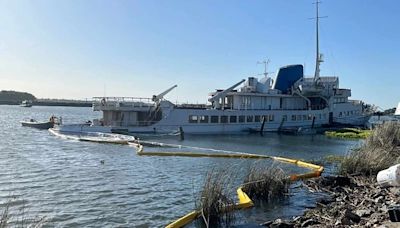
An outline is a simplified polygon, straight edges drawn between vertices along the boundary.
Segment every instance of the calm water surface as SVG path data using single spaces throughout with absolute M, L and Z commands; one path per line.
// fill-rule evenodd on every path
M 45 130 L 38 130 L 20 126 L 19 121 L 28 118 L 47 120 L 51 115 L 62 116 L 64 123 L 80 123 L 97 117 L 100 113 L 94 112 L 89 108 L 61 107 L 40 107 L 24 108 L 16 106 L 0 106 L 0 205 L 1 213 L 6 203 L 10 204 L 11 222 L 24 218 L 45 217 L 47 227 L 161 227 L 192 210 L 206 172 L 214 168 L 229 168 L 235 172 L 234 188 L 241 183 L 243 174 L 254 161 L 216 158 L 154 157 L 138 157 L 131 146 L 100 144 L 67 140 L 55 137 Z M 280 135 L 271 133 L 263 136 L 255 135 L 201 136 L 186 135 L 183 142 L 173 137 L 150 140 L 194 146 L 304 159 L 308 160 L 320 158 L 330 154 L 343 154 L 360 142 L 332 139 L 320 135 L 314 136 L 298 136 Z M 239 225 L 257 224 L 278 217 L 288 217 L 301 214 L 305 207 L 312 204 L 314 198 L 301 188 L 295 188 L 291 190 L 293 196 L 281 202 L 261 205 L 257 202 L 257 207 L 239 212 L 237 216 Z M 286 165 L 281 165 L 287 172 L 298 172 L 302 169 Z M 99 163 L 104 159 L 104 164 Z M 272 164 L 267 161 L 266 165 Z

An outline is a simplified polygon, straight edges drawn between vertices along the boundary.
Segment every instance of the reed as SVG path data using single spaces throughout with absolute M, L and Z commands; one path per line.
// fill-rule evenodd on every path
M 235 201 L 232 196 L 233 195 L 230 189 L 232 189 L 232 173 L 226 170 L 214 170 L 214 169 L 207 173 L 204 183 L 203 188 L 200 194 L 200 197 L 197 201 L 196 206 L 198 211 L 201 211 L 202 219 L 206 225 L 206 227 L 230 227 L 235 220 L 234 213 L 230 213 L 234 208 Z
M 4 228 L 7 227 L 9 218 L 10 218 L 9 211 L 9 202 L 7 202 L 4 208 L 2 214 L 1 212 L 0 223 L 0 228 Z
M 249 197 L 253 199 L 264 200 L 268 201 L 280 198 L 283 198 L 287 196 L 289 192 L 290 181 L 287 174 L 280 168 L 274 164 L 271 166 L 266 166 L 261 163 L 256 163 L 250 167 L 248 173 L 245 177 L 243 185 L 243 191 L 246 192 Z
M 339 172 L 342 174 L 359 174 L 368 176 L 371 175 L 375 175 L 380 171 L 400 162 L 400 124 L 395 122 L 387 122 L 382 125 L 375 128 L 360 147 L 352 150 L 348 155 L 346 155 L 339 166 Z

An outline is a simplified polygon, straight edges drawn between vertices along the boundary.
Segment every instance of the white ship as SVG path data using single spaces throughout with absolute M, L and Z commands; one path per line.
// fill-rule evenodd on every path
M 209 104 L 201 105 L 177 105 L 165 99 L 165 95 L 177 86 L 173 86 L 164 92 L 151 98 L 113 97 L 94 97 L 93 110 L 102 112 L 102 119 L 93 120 L 92 125 L 67 125 L 59 126 L 62 131 L 119 132 L 140 133 L 169 133 L 181 129 L 184 133 L 201 134 L 215 134 L 234 133 L 253 130 L 262 131 L 277 131 L 288 129 L 309 128 L 332 124 L 364 125 L 369 116 L 364 107 L 363 102 L 349 99 L 352 90 L 339 87 L 339 78 L 335 76 L 320 76 L 320 65 L 323 61 L 322 56 L 319 52 L 318 35 L 318 3 L 316 21 L 317 29 L 316 68 L 314 77 L 304 77 L 303 65 L 291 65 L 280 68 L 274 81 L 265 71 L 263 78 L 259 79 L 250 76 L 247 80 L 241 80 L 225 90 L 218 90 L 209 94 Z

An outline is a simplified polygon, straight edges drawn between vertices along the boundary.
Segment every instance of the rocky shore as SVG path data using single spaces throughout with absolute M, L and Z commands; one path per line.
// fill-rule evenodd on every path
M 328 176 L 312 180 L 308 180 L 304 182 L 304 186 L 308 188 L 311 192 L 322 192 L 326 193 L 326 197 L 316 202 L 316 207 L 308 210 L 301 216 L 296 217 L 291 220 L 283 220 L 279 219 L 262 224 L 267 227 L 390 227 L 400 227 L 400 222 L 390 222 L 389 211 L 394 205 L 400 204 L 400 189 L 397 187 L 382 187 L 377 184 L 374 178 L 362 176 Z

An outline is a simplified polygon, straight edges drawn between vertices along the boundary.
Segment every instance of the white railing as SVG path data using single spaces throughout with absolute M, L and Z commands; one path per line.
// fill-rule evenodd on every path
M 150 98 L 132 97 L 93 97 L 93 102 L 108 102 L 106 101 L 113 102 L 143 102 L 152 103 L 152 99 Z

